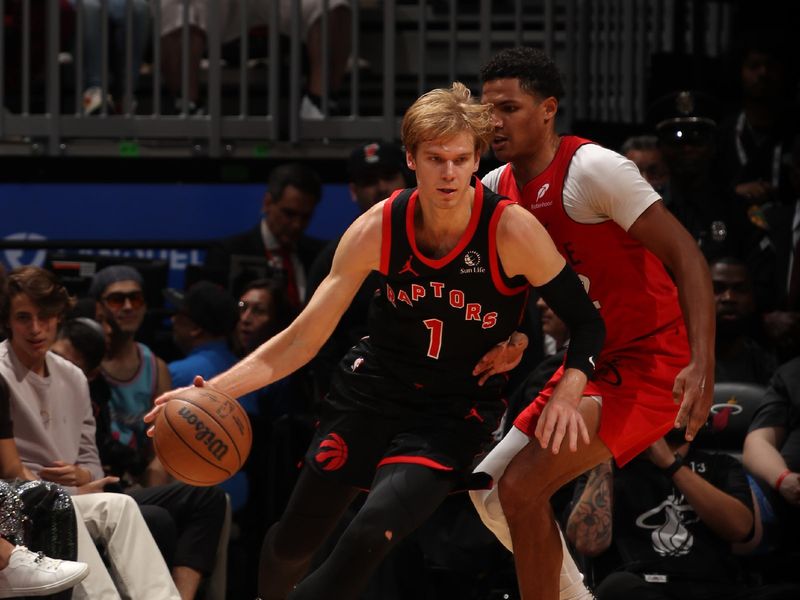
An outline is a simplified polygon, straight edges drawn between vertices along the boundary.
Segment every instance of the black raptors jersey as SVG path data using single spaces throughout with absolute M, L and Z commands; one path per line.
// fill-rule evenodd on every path
M 371 306 L 369 343 L 382 367 L 396 378 L 420 391 L 425 396 L 466 396 L 474 400 L 498 398 L 497 386 L 488 384 L 481 389 L 471 372 L 480 358 L 494 345 L 507 339 L 519 324 L 527 298 L 528 282 L 524 277 L 507 278 L 502 271 L 496 248 L 496 229 L 501 213 L 511 201 L 486 189 L 476 179 L 472 216 L 458 244 L 445 257 L 434 259 L 424 256 L 415 243 L 414 215 L 417 198 L 417 189 L 403 190 L 385 202 L 383 213 L 383 230 L 381 262 L 381 287 Z

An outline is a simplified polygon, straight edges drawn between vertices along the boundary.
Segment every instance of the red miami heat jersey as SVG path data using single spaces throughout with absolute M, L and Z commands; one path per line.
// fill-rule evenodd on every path
M 660 331 L 682 318 L 675 286 L 660 260 L 611 219 L 595 224 L 583 224 L 571 219 L 563 206 L 563 189 L 573 156 L 579 147 L 592 142 L 573 136 L 563 136 L 553 161 L 542 173 L 527 183 L 520 193 L 510 164 L 505 165 L 500 175 L 497 192 L 515 200 L 532 212 L 548 231 L 560 252 L 579 276 L 587 292 L 604 319 L 607 331 L 603 354 L 622 348 L 636 340 Z
M 493 386 L 479 387 L 472 371 L 480 358 L 494 345 L 507 339 L 519 324 L 527 298 L 528 282 L 524 277 L 507 278 L 504 274 L 497 255 L 495 233 L 501 213 L 512 201 L 487 190 L 476 180 L 471 218 L 458 243 L 446 256 L 436 259 L 425 256 L 415 243 L 414 214 L 418 199 L 416 189 L 402 190 L 384 203 L 380 270 L 382 277 L 380 293 L 374 298 L 370 313 L 370 344 L 382 367 L 396 378 L 413 385 L 427 396 L 466 396 L 483 399 Z

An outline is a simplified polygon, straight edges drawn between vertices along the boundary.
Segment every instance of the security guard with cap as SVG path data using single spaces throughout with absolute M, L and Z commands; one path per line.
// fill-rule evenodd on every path
M 718 104 L 715 99 L 701 92 L 689 90 L 680 90 L 659 98 L 650 107 L 649 120 L 658 137 L 659 144 L 671 172 L 671 195 L 667 206 L 696 239 L 706 258 L 711 259 L 722 256 L 733 255 L 744 258 L 754 242 L 756 233 L 747 218 L 746 208 L 729 191 L 724 182 L 718 180 L 714 171 L 716 153 Z

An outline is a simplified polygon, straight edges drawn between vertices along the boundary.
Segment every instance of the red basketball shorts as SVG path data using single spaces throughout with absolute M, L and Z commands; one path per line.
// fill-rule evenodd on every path
M 673 402 L 672 392 L 675 377 L 690 361 L 689 346 L 684 326 L 681 322 L 670 326 L 658 333 L 631 343 L 625 347 L 601 352 L 594 375 L 586 387 L 584 396 L 600 396 L 602 403 L 599 437 L 611 451 L 620 467 L 668 432 L 673 425 L 679 406 Z M 514 425 L 528 436 L 533 437 L 539 416 L 563 373 L 563 365 L 547 383 L 539 395 L 516 419 Z

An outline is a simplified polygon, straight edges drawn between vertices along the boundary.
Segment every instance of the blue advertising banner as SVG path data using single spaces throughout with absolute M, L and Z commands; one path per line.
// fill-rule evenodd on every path
M 252 228 L 259 221 L 263 195 L 266 188 L 263 184 L 0 184 L 0 238 L 7 240 L 161 240 L 172 242 L 213 239 L 230 235 Z M 359 213 L 346 185 L 325 185 L 322 199 L 307 230 L 309 235 L 329 240 L 340 235 Z M 204 250 L 188 248 L 137 249 L 103 249 L 81 250 L 79 254 L 162 259 L 170 263 L 170 285 L 181 287 L 186 266 L 203 264 Z M 0 261 L 7 269 L 30 264 L 44 266 L 47 252 L 37 249 L 1 249 Z

